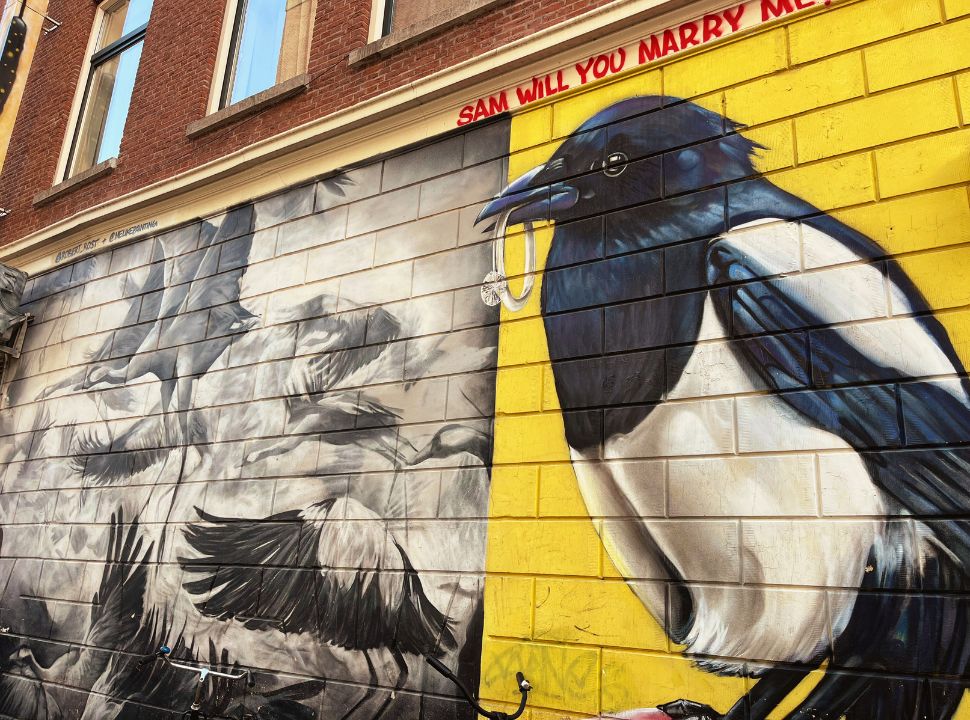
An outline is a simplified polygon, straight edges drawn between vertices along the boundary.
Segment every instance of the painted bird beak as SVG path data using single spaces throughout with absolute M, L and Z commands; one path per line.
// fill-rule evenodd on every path
M 509 225 L 553 219 L 556 212 L 566 210 L 574 206 L 578 200 L 579 194 L 575 188 L 563 182 L 549 182 L 547 178 L 561 170 L 561 164 L 554 161 L 533 168 L 512 182 L 495 198 L 483 208 L 476 220 L 476 224 L 498 216 L 511 209 L 508 218 Z M 542 182 L 544 174 L 547 182 Z

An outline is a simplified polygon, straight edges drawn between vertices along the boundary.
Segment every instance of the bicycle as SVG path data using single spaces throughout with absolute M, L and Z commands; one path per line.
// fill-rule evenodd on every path
M 208 666 L 197 666 L 174 661 L 170 656 L 172 650 L 163 644 L 154 654 L 146 657 L 139 661 L 136 667 L 139 671 L 152 662 L 162 660 L 170 667 L 195 673 L 200 676 L 196 685 L 194 697 L 189 709 L 183 712 L 181 716 L 181 720 L 217 720 L 221 718 L 225 720 L 237 720 L 219 715 L 210 715 L 202 710 L 202 706 L 205 700 L 205 692 L 206 684 L 210 677 L 227 679 L 232 682 L 247 677 L 247 686 L 251 688 L 256 684 L 251 671 L 245 670 L 237 674 L 221 672 L 212 669 Z
M 521 696 L 517 710 L 511 714 L 500 711 L 488 711 L 483 708 L 454 673 L 446 666 L 437 659 L 431 656 L 425 656 L 426 661 L 439 673 L 458 687 L 467 702 L 479 715 L 490 720 L 517 720 L 525 710 L 528 698 L 528 693 L 532 690 L 532 686 L 525 678 L 521 671 L 516 673 L 516 682 Z

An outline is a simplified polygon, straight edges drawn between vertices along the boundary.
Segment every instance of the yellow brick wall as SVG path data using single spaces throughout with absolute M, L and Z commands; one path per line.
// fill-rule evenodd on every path
M 964 362 L 970 361 L 970 208 L 970 71 L 970 2 L 966 0 L 861 0 L 832 6 L 588 90 L 513 116 L 510 179 L 548 158 L 568 134 L 594 112 L 630 95 L 663 93 L 688 98 L 748 126 L 744 133 L 765 146 L 758 167 L 773 182 L 868 235 L 892 253 L 937 310 Z M 650 706 L 684 696 L 726 710 L 754 681 L 719 677 L 698 670 L 679 654 L 627 586 L 605 552 L 596 530 L 604 519 L 588 516 L 570 464 L 539 309 L 539 292 L 533 292 L 525 311 L 502 314 L 486 589 L 486 620 L 481 691 L 486 699 L 512 701 L 516 695 L 508 673 L 523 668 L 534 683 L 533 718 L 586 716 Z M 780 719 L 819 678 L 815 672 L 772 716 Z M 509 240 L 508 266 L 522 268 L 521 242 Z M 548 227 L 538 233 L 540 268 L 552 238 Z M 965 702 L 957 717 L 970 718 L 970 703 Z

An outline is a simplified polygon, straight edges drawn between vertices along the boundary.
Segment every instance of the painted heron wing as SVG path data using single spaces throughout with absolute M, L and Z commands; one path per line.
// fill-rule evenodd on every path
M 909 513 L 931 519 L 941 515 L 964 514 L 970 511 L 970 451 L 938 446 L 970 434 L 970 402 L 966 382 L 958 379 L 939 381 L 919 378 L 964 372 L 943 327 L 929 314 L 926 302 L 893 262 L 851 265 L 843 270 L 780 278 L 765 258 L 733 241 L 729 234 L 713 243 L 708 253 L 708 280 L 712 285 L 733 284 L 729 289 L 711 291 L 721 323 L 730 330 L 734 352 L 786 404 L 813 424 L 842 438 L 859 452 L 875 484 Z M 844 324 L 868 291 L 868 298 L 890 297 L 907 312 L 928 313 L 863 324 Z M 965 562 L 970 564 L 970 528 L 953 520 L 935 523 L 936 536 Z M 819 243 L 839 241 L 827 233 L 813 238 Z
M 140 419 L 122 434 L 106 442 L 96 435 L 90 434 L 79 436 L 75 452 L 71 457 L 71 466 L 98 486 L 129 478 L 162 462 L 173 451 L 165 425 L 168 421 L 163 414 Z
M 188 574 L 202 574 L 199 579 L 182 582 L 185 590 L 193 595 L 208 595 L 195 605 L 204 615 L 224 619 L 239 615 L 248 629 L 274 628 L 287 632 L 305 632 L 317 629 L 316 600 L 320 572 L 315 568 L 319 530 L 311 523 L 303 523 L 297 510 L 277 514 L 260 520 L 240 520 L 215 516 L 196 509 L 207 525 L 190 524 L 184 534 L 185 539 L 201 558 L 178 558 Z
M 126 528 L 123 511 L 119 506 L 119 511 L 111 516 L 108 550 L 99 588 L 92 600 L 92 621 L 86 639 L 86 644 L 95 648 L 111 648 L 127 642 L 137 632 L 142 618 L 147 577 L 148 560 L 154 548 L 153 543 L 142 553 L 143 541 L 137 516 Z

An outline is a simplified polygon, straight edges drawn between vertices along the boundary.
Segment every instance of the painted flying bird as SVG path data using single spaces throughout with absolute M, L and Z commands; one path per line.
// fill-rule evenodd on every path
M 378 453 L 398 466 L 403 461 L 396 447 L 399 413 L 355 389 L 373 383 L 384 367 L 388 346 L 399 336 L 400 324 L 396 317 L 380 307 L 369 311 L 359 310 L 318 318 L 303 337 L 301 342 L 318 353 L 305 362 L 295 362 L 284 384 L 287 417 L 286 436 L 268 447 L 248 454 L 245 462 L 251 463 L 288 452 L 307 440 L 316 440 L 316 434 L 325 433 L 327 442 L 333 444 L 356 444 Z M 354 429 L 366 430 L 360 433 L 349 432 Z
M 603 540 L 627 577 L 665 580 L 633 585 L 634 592 L 702 668 L 722 674 L 751 675 L 760 678 L 725 716 L 689 702 L 677 706 L 684 716 L 764 719 L 812 669 L 828 661 L 821 680 L 787 717 L 861 720 L 950 719 L 962 697 L 970 650 L 970 608 L 950 595 L 970 589 L 970 525 L 959 519 L 970 513 L 970 452 L 942 445 L 970 438 L 970 397 L 966 380 L 919 381 L 928 376 L 964 377 L 965 371 L 945 330 L 912 280 L 874 241 L 758 175 L 751 159 L 760 147 L 741 134 L 739 125 L 693 103 L 640 96 L 616 103 L 588 119 L 542 165 L 523 175 L 484 208 L 479 220 L 507 216 L 508 223 L 549 220 L 556 223 L 542 286 L 541 305 L 556 385 L 575 471 L 591 515 L 642 518 L 639 522 L 605 523 Z M 717 567 L 724 555 L 713 523 L 690 527 L 653 519 L 657 489 L 641 463 L 606 463 L 602 460 L 684 455 L 686 448 L 714 448 L 725 433 L 724 415 L 706 403 L 669 403 L 664 400 L 691 395 L 690 381 L 709 367 L 699 339 L 731 338 L 717 368 L 727 393 L 770 390 L 770 395 L 744 405 L 746 434 L 773 449 L 842 449 L 836 512 L 868 517 L 912 516 L 913 522 L 743 523 L 745 592 L 692 582 L 722 576 Z M 747 465 L 712 459 L 704 475 L 722 478 L 724 515 L 743 519 L 753 496 L 759 498 L 758 515 L 782 517 L 798 471 L 794 454 L 775 457 L 777 475 L 769 485 Z M 884 307 L 891 297 L 894 319 L 882 324 L 845 326 L 862 302 Z M 827 594 L 832 632 L 819 592 L 790 593 L 766 587 L 773 582 L 813 588 L 839 588 Z M 837 270 L 784 277 L 799 270 L 799 237 L 813 266 L 845 265 Z M 707 514 L 699 490 L 683 515 Z M 918 451 L 892 452 L 903 445 L 924 446 Z M 654 351 L 675 344 L 679 351 Z
M 167 459 L 174 448 L 189 445 L 205 431 L 189 412 L 194 388 L 199 379 L 226 350 L 236 335 L 250 330 L 256 318 L 238 303 L 243 269 L 235 268 L 218 274 L 227 239 L 238 237 L 232 251 L 246 260 L 252 243 L 253 212 L 251 204 L 229 211 L 219 226 L 203 222 L 199 249 L 186 253 L 184 238 L 156 239 L 155 256 L 164 259 L 152 266 L 143 289 L 161 289 L 160 299 L 152 304 L 151 321 L 118 330 L 114 341 L 93 353 L 96 358 L 118 353 L 121 342 L 126 353 L 133 353 L 118 360 L 110 360 L 82 371 L 81 385 L 70 385 L 72 389 L 96 389 L 108 386 L 121 386 L 149 375 L 160 381 L 161 416 L 148 416 L 105 444 L 88 437 L 82 452 L 72 463 L 77 467 L 84 466 L 84 474 L 100 482 L 108 482 L 141 472 Z M 181 345 L 207 308 L 207 341 Z M 140 305 L 136 302 L 125 323 Z
M 103 438 L 96 432 L 90 431 L 81 434 L 73 445 L 69 463 L 72 469 L 96 485 L 108 484 L 126 480 L 164 461 L 173 450 L 172 443 L 171 421 L 164 415 L 155 415 L 140 419 L 123 432 L 113 437 Z M 189 412 L 189 424 L 190 433 L 187 443 L 205 442 L 208 430 L 198 414 Z
M 185 411 L 190 408 L 192 393 L 199 376 L 205 373 L 230 344 L 234 335 L 252 329 L 257 318 L 239 303 L 240 282 L 244 269 L 236 268 L 218 273 L 224 239 L 242 237 L 234 251 L 248 257 L 253 225 L 253 207 L 249 205 L 229 211 L 218 227 L 208 222 L 202 224 L 199 249 L 175 257 L 171 256 L 186 248 L 167 248 L 165 237 L 156 239 L 155 254 L 164 259 L 152 265 L 141 292 L 162 290 L 160 298 L 151 305 L 147 315 L 141 303 L 133 303 L 122 328 L 91 354 L 94 365 L 44 390 L 41 395 L 46 397 L 61 389 L 79 390 L 121 386 L 146 376 L 154 376 L 161 384 L 161 407 L 164 413 Z M 180 347 L 200 318 L 196 311 L 208 311 L 206 335 L 211 340 Z M 179 419 L 183 438 L 187 438 L 187 419 L 183 414 Z M 120 353 L 126 356 L 113 360 L 109 358 Z
M 107 555 L 98 590 L 92 598 L 90 623 L 83 643 L 72 646 L 48 665 L 44 665 L 35 655 L 29 644 L 24 643 L 8 661 L 19 667 L 21 676 L 35 681 L 17 683 L 4 688 L 5 699 L 0 705 L 7 713 L 9 708 L 19 708 L 20 713 L 12 716 L 55 720 L 59 715 L 59 710 L 52 706 L 43 685 L 47 683 L 64 684 L 70 687 L 89 688 L 96 686 L 104 677 L 112 658 L 117 656 L 109 650 L 126 650 L 131 638 L 136 636 L 142 615 L 149 557 L 153 549 L 153 544 L 142 553 L 143 542 L 137 516 L 126 529 L 123 513 L 120 509 L 112 514 Z M 104 716 L 85 714 L 91 718 Z
M 487 466 L 491 459 L 491 438 L 490 434 L 478 428 L 462 424 L 450 423 L 439 429 L 428 443 L 411 457 L 407 464 L 412 466 L 417 465 L 429 459 L 442 459 L 466 453 L 478 458 L 481 463 Z
M 112 358 L 112 348 L 117 345 L 135 351 L 140 347 L 154 326 L 152 322 L 140 317 L 142 309 L 140 302 L 134 301 L 130 306 L 122 322 L 122 328 L 110 336 L 87 356 L 87 364 L 82 368 L 61 381 L 48 385 L 37 396 L 38 400 L 50 397 L 63 390 L 75 392 L 121 386 L 125 384 L 129 365 L 132 358 L 124 356 Z M 151 265 L 147 276 L 138 293 L 143 294 L 161 289 L 164 282 L 164 262 L 158 262 Z M 157 239 L 152 242 L 155 252 L 161 246 L 161 241 Z
M 299 396 L 289 396 L 285 399 L 288 416 L 286 435 L 268 447 L 250 452 L 246 458 L 246 463 L 253 463 L 289 452 L 307 440 L 318 442 L 320 433 L 325 433 L 326 442 L 335 445 L 348 445 L 355 444 L 375 452 L 396 464 L 400 464 L 402 459 L 395 444 L 397 438 L 396 425 L 401 417 L 396 411 L 368 398 L 362 392 L 352 391 Z M 364 432 L 352 432 L 356 427 Z
M 224 519 L 196 509 L 204 524 L 189 525 L 183 537 L 202 558 L 179 558 L 187 573 L 202 573 L 203 577 L 182 584 L 188 594 L 205 597 L 195 604 L 204 615 L 226 620 L 236 617 L 249 630 L 275 629 L 287 633 L 309 633 L 332 646 L 362 652 L 370 675 L 367 693 L 342 716 L 347 719 L 377 692 L 378 675 L 370 652 L 386 647 L 398 668 L 395 691 L 405 686 L 410 671 L 405 654 L 442 656 L 456 645 L 451 620 L 430 601 L 407 554 L 391 533 L 384 519 L 352 498 L 329 498 L 302 510 L 285 511 L 259 520 Z M 373 717 L 380 717 L 393 699 L 389 694 Z

